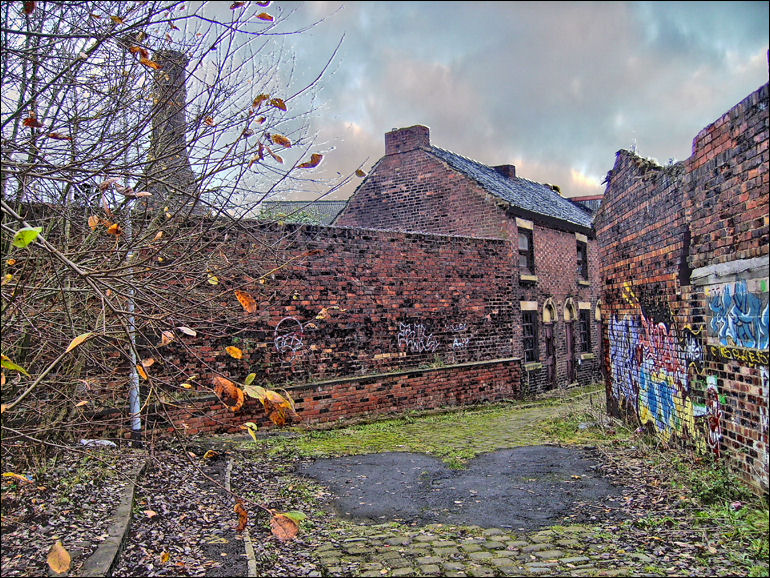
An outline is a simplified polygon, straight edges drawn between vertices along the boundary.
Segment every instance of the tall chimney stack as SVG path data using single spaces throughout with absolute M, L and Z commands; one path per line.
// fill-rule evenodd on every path
M 162 67 L 155 72 L 153 96 L 156 100 L 152 113 L 152 133 L 147 165 L 145 173 L 146 189 L 153 194 L 152 201 L 156 206 L 168 206 L 173 212 L 185 206 L 192 207 L 197 201 L 196 177 L 191 168 L 186 138 L 186 67 L 189 59 L 181 52 L 172 50 L 162 50 L 155 53 L 154 59 Z

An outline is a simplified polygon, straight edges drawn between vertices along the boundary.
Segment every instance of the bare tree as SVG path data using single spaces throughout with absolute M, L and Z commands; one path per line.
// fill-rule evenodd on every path
M 265 2 L 204 3 L 107 1 L 103 2 L 11 2 L 2 4 L 2 253 L 3 449 L 80 433 L 91 400 L 120 405 L 130 396 L 133 431 L 140 432 L 140 409 L 161 390 L 182 392 L 192 379 L 185 364 L 175 364 L 162 348 L 182 346 L 185 337 L 204 327 L 212 338 L 235 330 L 233 322 L 220 316 L 217 303 L 238 289 L 251 300 L 268 302 L 254 276 L 255 265 L 267 273 L 278 265 L 272 245 L 255 228 L 242 226 L 262 200 L 280 190 L 303 188 L 323 156 L 308 133 L 314 89 L 326 68 L 310 83 L 296 88 L 280 64 L 292 61 L 281 40 L 305 30 L 287 28 L 291 17 Z M 234 237 L 248 238 L 252 253 L 248 274 L 241 260 L 227 257 Z M 163 371 L 150 367 L 163 359 Z

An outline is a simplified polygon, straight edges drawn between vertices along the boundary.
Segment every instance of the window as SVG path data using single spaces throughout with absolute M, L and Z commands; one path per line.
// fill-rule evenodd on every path
M 579 313 L 580 332 L 581 340 L 581 352 L 591 352 L 591 339 L 590 335 L 591 327 L 590 321 L 591 313 L 589 309 L 581 309 Z
M 538 319 L 537 311 L 522 311 L 523 321 L 522 327 L 523 331 L 523 345 L 525 362 L 533 362 L 538 360 L 538 347 L 537 324 Z
M 584 280 L 588 280 L 588 270 L 587 247 L 587 243 L 578 240 L 577 245 L 577 269 L 578 277 Z
M 534 275 L 534 254 L 532 238 L 532 230 L 520 228 L 518 233 L 519 255 L 519 266 L 521 274 L 525 274 Z

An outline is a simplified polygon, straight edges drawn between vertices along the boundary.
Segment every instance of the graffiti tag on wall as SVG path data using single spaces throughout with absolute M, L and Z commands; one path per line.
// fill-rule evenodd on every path
M 404 347 L 410 352 L 419 353 L 425 351 L 434 352 L 439 346 L 437 339 L 432 333 L 429 333 L 425 326 L 421 323 L 399 323 L 399 332 L 397 338 L 399 348 Z
M 293 359 L 299 350 L 304 346 L 303 341 L 304 336 L 302 323 L 293 317 L 286 317 L 279 322 L 274 331 L 274 344 L 276 349 L 287 361 Z
M 764 303 L 760 296 L 748 291 L 746 281 L 742 280 L 733 284 L 732 288 L 728 285 L 712 291 L 708 301 L 708 305 L 712 315 L 709 327 L 713 335 L 717 337 L 721 345 L 753 349 L 767 349 L 770 342 L 768 302 Z

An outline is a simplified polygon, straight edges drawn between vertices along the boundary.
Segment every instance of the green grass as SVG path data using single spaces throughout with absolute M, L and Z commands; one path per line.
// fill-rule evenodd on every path
M 306 457 L 322 457 L 385 452 L 418 452 L 436 456 L 444 460 L 450 467 L 461 468 L 471 459 L 479 454 L 499 449 L 558 441 L 562 438 L 596 442 L 609 437 L 601 428 L 579 429 L 580 423 L 591 418 L 582 413 L 572 414 L 573 409 L 565 409 L 563 399 L 524 403 L 486 406 L 431 414 L 408 414 L 392 419 L 386 419 L 367 424 L 322 431 L 312 431 L 289 437 L 278 436 L 267 441 L 268 451 L 280 453 L 286 452 Z M 588 398 L 584 396 L 576 405 L 588 411 Z M 571 397 L 596 390 L 596 386 L 578 390 Z M 562 427 L 560 413 L 569 412 L 568 423 Z M 554 427 L 541 427 L 544 419 Z M 513 415 L 512 409 L 521 408 Z

